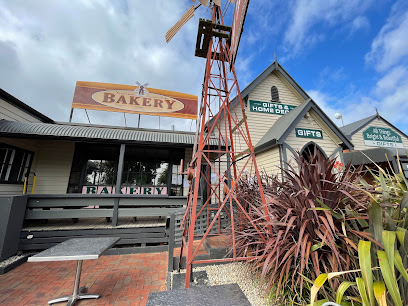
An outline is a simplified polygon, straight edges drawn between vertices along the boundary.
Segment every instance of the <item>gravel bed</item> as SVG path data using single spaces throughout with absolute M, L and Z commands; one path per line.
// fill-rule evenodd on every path
M 0 268 L 8 266 L 13 263 L 17 261 L 22 258 L 27 256 L 27 254 L 23 254 L 21 255 L 15 255 L 8 258 L 0 262 Z
M 194 268 L 193 271 L 206 271 L 208 276 L 210 285 L 222 285 L 226 284 L 237 283 L 248 299 L 252 306 L 268 306 L 268 299 L 266 295 L 266 284 L 261 284 L 259 278 L 252 272 L 251 272 L 248 264 L 244 262 L 236 262 L 227 264 L 215 265 Z M 185 270 L 181 270 L 180 273 L 185 273 Z M 178 272 L 172 272 L 175 274 Z

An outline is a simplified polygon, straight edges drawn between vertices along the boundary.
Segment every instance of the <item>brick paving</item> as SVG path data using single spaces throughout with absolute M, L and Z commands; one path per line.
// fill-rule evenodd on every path
M 102 295 L 98 300 L 80 300 L 77 305 L 145 305 L 149 292 L 166 291 L 167 265 L 167 252 L 153 253 L 103 256 L 97 260 L 84 260 L 83 265 L 80 286 L 87 286 L 88 292 Z M 61 261 L 54 262 L 25 263 L 4 275 L 0 275 L 0 305 L 46 305 L 49 300 L 62 296 L 72 294 L 76 268 L 76 261 Z M 54 305 L 64 305 L 62 302 Z

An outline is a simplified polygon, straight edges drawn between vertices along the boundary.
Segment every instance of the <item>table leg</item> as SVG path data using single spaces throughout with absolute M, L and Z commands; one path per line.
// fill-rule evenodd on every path
M 71 296 L 67 296 L 51 300 L 47 303 L 50 305 L 54 303 L 57 303 L 67 301 L 67 306 L 69 305 L 70 306 L 74 304 L 77 300 L 84 299 L 96 299 L 100 297 L 99 295 L 93 294 L 88 294 L 82 293 L 85 291 L 85 287 L 83 287 L 79 288 L 81 273 L 83 260 L 78 260 L 77 263 L 77 267 L 73 293 Z

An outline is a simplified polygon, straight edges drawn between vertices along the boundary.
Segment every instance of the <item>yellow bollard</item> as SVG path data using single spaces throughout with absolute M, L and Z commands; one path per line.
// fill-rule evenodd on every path
M 34 173 L 33 181 L 31 194 L 34 194 L 35 187 L 36 181 L 36 174 Z
M 28 176 L 26 176 L 24 182 L 23 190 L 23 194 L 26 194 L 26 190 L 27 184 Z

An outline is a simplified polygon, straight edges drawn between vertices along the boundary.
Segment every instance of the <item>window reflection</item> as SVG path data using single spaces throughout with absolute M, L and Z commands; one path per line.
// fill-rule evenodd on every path
M 122 180 L 122 186 L 147 185 L 167 185 L 167 175 L 169 163 L 161 161 L 157 162 L 141 161 L 125 161 L 124 166 Z

